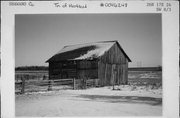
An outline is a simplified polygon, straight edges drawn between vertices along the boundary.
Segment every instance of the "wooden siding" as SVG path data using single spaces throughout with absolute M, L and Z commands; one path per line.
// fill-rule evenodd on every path
M 117 44 L 116 43 L 106 52 L 105 53 L 102 57 L 101 55 L 100 61 L 105 62 L 103 63 L 117 64 L 126 64 L 127 63 L 127 59 L 120 49 L 119 48 Z
M 77 64 L 78 62 L 77 67 L 77 71 L 78 79 L 84 79 L 82 78 L 89 79 L 94 79 L 98 78 L 98 65 L 97 61 L 90 61 L 84 60 L 82 61 L 78 61 Z
M 116 85 L 123 84 L 127 84 L 127 73 L 128 75 L 127 66 L 129 64 L 124 64 L 120 65 L 116 64 L 110 64 L 99 62 L 98 65 L 99 66 L 98 71 L 98 77 L 100 80 L 100 85 L 104 86 L 105 85 L 111 85 L 115 84 Z
M 99 62 L 98 63 L 98 77 L 100 80 L 100 85 L 102 86 L 106 85 L 121 84 L 127 84 L 128 78 L 128 61 L 124 54 L 121 51 L 117 45 L 118 44 L 114 44 L 110 49 L 109 51 L 108 51 L 101 57 Z
M 49 76 L 50 74 L 49 78 L 52 79 L 63 79 L 68 78 L 85 79 L 97 79 L 98 77 L 98 65 L 97 61 L 90 61 L 84 60 L 82 61 L 69 61 L 57 62 L 53 62 L 49 63 Z
M 52 79 L 60 79 L 71 78 L 75 78 L 77 77 L 76 62 L 72 61 L 65 61 L 63 62 L 53 62 L 49 63 L 49 76 L 50 74 L 49 78 Z

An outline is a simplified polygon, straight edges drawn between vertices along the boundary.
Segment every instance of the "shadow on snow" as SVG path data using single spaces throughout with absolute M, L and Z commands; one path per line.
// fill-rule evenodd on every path
M 132 104 L 130 103 L 137 104 L 146 104 L 154 106 L 158 105 L 162 105 L 162 98 L 145 97 L 137 96 L 112 96 L 96 95 L 80 95 L 75 97 L 78 97 L 88 99 L 84 101 L 93 101 L 102 102 L 117 103 L 128 103 Z

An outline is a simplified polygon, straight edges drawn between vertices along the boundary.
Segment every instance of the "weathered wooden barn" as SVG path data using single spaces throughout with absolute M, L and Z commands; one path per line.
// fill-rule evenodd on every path
M 107 85 L 120 84 L 127 84 L 128 80 L 128 62 L 131 62 L 130 58 L 127 55 L 118 42 L 119 41 L 101 41 L 103 42 L 98 42 L 81 44 L 65 46 L 56 54 L 46 61 L 47 62 L 49 63 L 49 79 L 63 79 L 67 78 L 86 79 L 99 79 L 99 85 L 103 86 Z

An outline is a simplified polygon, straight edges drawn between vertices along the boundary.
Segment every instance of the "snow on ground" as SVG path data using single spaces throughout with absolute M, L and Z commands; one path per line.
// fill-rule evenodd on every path
M 45 92 L 27 93 L 23 95 L 16 95 L 16 116 L 41 116 L 39 117 L 48 116 L 55 116 L 53 117 L 60 116 L 158 116 L 162 115 L 162 89 L 155 89 L 153 90 L 146 87 L 138 87 L 134 88 L 131 86 L 122 86 L 120 87 L 116 87 L 116 90 L 112 90 L 112 87 L 108 87 L 92 88 L 84 90 L 64 90 Z

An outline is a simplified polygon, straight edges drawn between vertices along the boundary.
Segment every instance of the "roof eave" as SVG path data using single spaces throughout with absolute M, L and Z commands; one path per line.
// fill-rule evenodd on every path
M 128 62 L 133 62 L 131 60 L 125 52 L 118 42 L 117 40 L 116 42 L 118 46 L 122 51 L 124 55 L 125 55 L 128 60 Z

